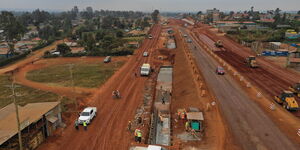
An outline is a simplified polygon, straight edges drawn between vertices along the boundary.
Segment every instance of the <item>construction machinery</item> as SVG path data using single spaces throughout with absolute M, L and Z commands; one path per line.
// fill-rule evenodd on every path
M 299 109 L 299 106 L 294 96 L 293 92 L 286 90 L 282 92 L 280 96 L 275 96 L 275 100 L 277 103 L 282 104 L 284 108 L 290 111 L 294 111 Z
M 219 41 L 215 42 L 215 46 L 219 48 L 223 47 L 223 42 L 222 44 L 221 40 L 217 40 Z
M 245 59 L 245 63 L 248 64 L 246 65 L 252 68 L 257 68 L 258 67 L 257 63 L 256 58 L 255 56 L 249 56 Z
M 299 83 L 297 83 L 293 86 L 291 86 L 290 85 L 289 90 L 295 94 L 296 96 L 300 97 L 300 81 Z

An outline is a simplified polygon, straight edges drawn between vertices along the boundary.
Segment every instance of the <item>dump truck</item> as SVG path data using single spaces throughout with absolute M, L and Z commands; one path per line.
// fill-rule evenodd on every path
M 299 83 L 297 83 L 293 86 L 291 86 L 290 85 L 289 90 L 295 94 L 296 96 L 300 97 L 300 81 Z
M 245 60 L 246 65 L 252 68 L 257 68 L 258 67 L 257 63 L 256 58 L 255 56 L 248 56 Z
M 217 40 L 219 41 L 215 42 L 215 46 L 219 48 L 223 47 L 223 42 L 222 44 L 221 40 Z
M 299 106 L 295 98 L 293 93 L 290 91 L 286 90 L 282 92 L 280 96 L 275 96 L 275 100 L 277 103 L 282 104 L 284 108 L 290 111 L 294 111 L 299 109 Z

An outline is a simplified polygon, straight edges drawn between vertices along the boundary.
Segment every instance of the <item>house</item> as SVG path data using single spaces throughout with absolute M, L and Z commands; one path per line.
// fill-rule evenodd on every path
M 11 54 L 7 55 L 7 54 L 9 50 L 9 48 L 0 48 L 0 58 L 6 58 L 7 56 L 10 57 L 13 55 Z
M 38 37 L 34 38 L 33 37 L 32 41 L 37 42 L 41 41 L 42 39 Z
M 72 53 L 76 53 L 85 52 L 85 48 L 83 47 L 71 47 L 71 51 Z
M 133 41 L 132 42 L 128 42 L 128 46 L 130 47 L 137 48 L 139 47 L 139 42 Z
M 42 143 L 47 137 L 53 135 L 53 133 L 62 123 L 61 113 L 60 102 L 43 102 L 39 103 L 30 103 L 24 106 L 18 106 L 20 123 L 20 127 L 22 132 L 22 136 L 23 144 L 26 147 L 23 149 L 36 149 L 38 145 Z M 0 110 L 0 149 L 4 149 L 8 148 L 13 149 L 18 149 L 18 129 L 15 110 L 15 105 L 11 104 L 1 109 Z
M 71 42 L 73 41 L 69 42 L 64 42 L 67 46 L 71 47 L 75 47 L 79 45 L 75 42 Z

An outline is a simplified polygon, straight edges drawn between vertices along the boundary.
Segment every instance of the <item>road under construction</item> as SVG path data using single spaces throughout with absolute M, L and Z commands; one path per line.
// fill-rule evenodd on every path
M 224 36 L 220 36 L 212 30 L 210 26 L 199 23 L 191 26 L 184 26 L 181 20 L 170 19 L 167 27 L 157 24 L 153 25 L 148 34 L 152 34 L 152 38 L 145 38 L 140 48 L 136 50 L 135 54 L 129 57 L 127 62 L 102 86 L 96 89 L 75 89 L 79 91 L 89 93 L 89 97 L 81 97 L 81 105 L 97 107 L 98 112 L 97 116 L 88 127 L 87 131 L 74 129 L 72 121 L 59 133 L 49 139 L 38 148 L 42 150 L 71 149 L 101 149 L 117 150 L 122 149 L 127 150 L 133 146 L 145 146 L 145 144 L 159 144 L 171 149 L 197 148 L 214 149 L 228 149 L 263 150 L 267 149 L 274 150 L 288 149 L 293 150 L 299 149 L 300 141 L 297 131 L 300 127 L 299 112 L 297 111 L 291 113 L 276 104 L 277 108 L 273 110 L 269 109 L 269 105 L 274 103 L 273 96 L 279 95 L 283 91 L 300 80 L 300 74 L 273 64 L 262 58 L 256 58 L 260 67 L 255 69 L 247 67 L 244 63 L 244 59 L 252 54 L 250 50 L 238 44 Z M 204 121 L 205 131 L 200 140 L 189 143 L 178 138 L 181 133 L 185 133 L 182 120 L 177 120 L 176 110 L 183 107 L 187 108 L 192 107 L 200 108 L 204 115 Z M 31 69 L 30 62 L 37 61 L 38 55 L 42 55 L 42 51 L 28 59 L 11 66 L 1 69 L 0 73 L 5 73 L 20 67 L 19 73 L 16 74 L 16 81 L 20 84 L 72 97 L 71 88 L 65 88 L 61 90 L 50 89 L 42 84 L 25 80 L 26 73 Z M 152 100 L 150 107 L 143 107 L 142 111 L 148 112 L 140 116 L 149 118 L 142 118 L 143 125 L 141 127 L 143 135 L 142 144 L 135 143 L 133 134 L 127 130 L 128 121 L 135 119 L 136 114 L 146 102 L 145 87 L 150 82 L 153 89 L 149 94 Z M 176 33 L 173 35 L 177 48 L 170 50 L 163 49 L 164 41 L 162 37 L 163 31 L 171 29 Z M 149 63 L 153 71 L 150 77 L 138 77 L 140 66 L 145 63 Z M 160 125 L 158 119 L 157 108 L 168 106 L 167 110 L 162 113 L 164 121 Z M 215 74 L 216 66 L 224 66 L 226 74 L 222 76 Z M 112 99 L 111 92 L 118 89 L 121 93 L 121 99 Z M 222 47 L 217 47 L 214 42 L 222 41 Z M 163 90 L 170 95 L 162 99 Z M 143 52 L 148 52 L 150 57 L 143 57 Z M 211 109 L 205 104 L 213 104 Z M 187 37 L 193 42 L 187 42 Z M 198 81 L 201 81 L 201 87 L 199 87 Z M 72 120 L 78 116 L 72 115 Z

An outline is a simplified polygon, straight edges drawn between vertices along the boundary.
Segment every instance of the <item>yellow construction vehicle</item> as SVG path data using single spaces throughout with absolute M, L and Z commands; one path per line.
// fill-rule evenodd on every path
M 223 42 L 222 44 L 221 40 L 217 40 L 219 41 L 215 42 L 215 46 L 219 48 L 223 47 Z
M 285 90 L 285 91 L 282 92 L 280 96 L 275 96 L 275 101 L 280 104 L 282 104 L 284 108 L 290 111 L 294 111 L 299 109 L 299 106 L 295 98 L 293 93 L 290 91 Z
M 257 68 L 258 67 L 257 63 L 256 58 L 255 56 L 250 56 L 246 58 L 245 61 L 245 62 L 247 65 L 248 66 L 252 68 Z
M 297 83 L 293 86 L 289 87 L 289 90 L 293 92 L 296 96 L 300 97 L 300 82 L 298 83 Z

